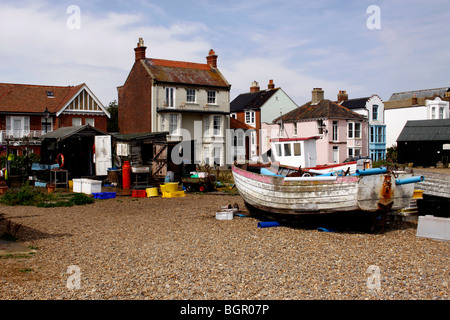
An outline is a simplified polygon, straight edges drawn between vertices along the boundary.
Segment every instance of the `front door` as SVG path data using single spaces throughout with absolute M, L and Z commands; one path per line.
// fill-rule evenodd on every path
M 105 136 L 95 136 L 95 163 L 96 175 L 100 176 L 107 175 L 107 169 L 112 167 L 112 159 L 111 140 L 111 136 L 107 135 Z
M 335 146 L 333 148 L 333 163 L 338 163 L 339 161 L 339 147 Z

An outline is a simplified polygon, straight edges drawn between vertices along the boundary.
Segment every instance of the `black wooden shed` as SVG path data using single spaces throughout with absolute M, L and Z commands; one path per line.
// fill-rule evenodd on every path
M 434 120 L 412 120 L 407 122 L 404 127 L 397 140 L 398 163 L 412 163 L 416 166 L 435 166 L 441 161 L 444 165 L 448 167 L 450 155 L 450 119 L 438 119 Z

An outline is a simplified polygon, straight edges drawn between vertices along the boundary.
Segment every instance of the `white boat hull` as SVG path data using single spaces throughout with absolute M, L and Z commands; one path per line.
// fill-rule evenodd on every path
M 408 205 L 414 191 L 414 184 L 400 185 L 395 185 L 395 179 L 391 178 L 391 174 L 382 174 L 367 176 L 309 177 L 287 178 L 276 176 L 268 176 L 255 173 L 233 166 L 232 171 L 236 186 L 245 202 L 260 210 L 274 213 L 295 214 L 311 214 L 356 211 L 368 211 L 373 212 L 385 209 L 400 209 Z M 405 173 L 401 174 L 401 178 L 413 176 Z M 385 193 L 388 185 L 390 191 Z

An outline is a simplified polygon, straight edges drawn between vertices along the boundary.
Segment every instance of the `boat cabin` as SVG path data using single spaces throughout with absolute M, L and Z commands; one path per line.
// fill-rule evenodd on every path
M 316 142 L 321 137 L 317 136 L 302 138 L 275 138 L 270 140 L 273 158 L 282 165 L 299 168 L 299 167 L 304 168 L 316 167 L 317 163 Z

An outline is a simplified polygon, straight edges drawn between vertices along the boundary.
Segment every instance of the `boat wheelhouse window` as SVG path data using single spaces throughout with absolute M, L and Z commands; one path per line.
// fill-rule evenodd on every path
M 293 147 L 294 151 L 294 156 L 300 156 L 301 154 L 301 144 L 299 143 L 294 143 L 293 145 L 294 149 Z
M 276 144 L 277 155 L 280 156 L 282 156 L 282 148 L 281 144 Z
M 284 150 L 285 156 L 291 156 L 291 145 L 289 143 L 285 143 L 284 146 Z

